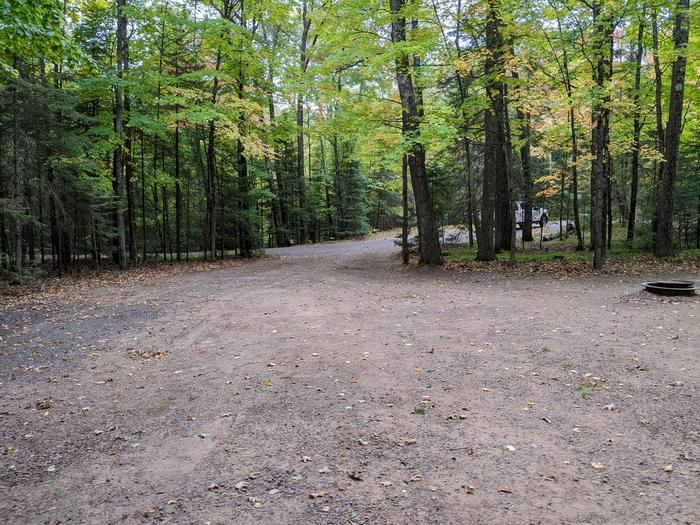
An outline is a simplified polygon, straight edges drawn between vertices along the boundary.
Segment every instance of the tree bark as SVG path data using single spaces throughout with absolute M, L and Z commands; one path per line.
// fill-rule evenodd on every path
M 641 145 L 640 141 L 641 127 L 640 119 L 641 109 L 639 104 L 641 83 L 641 73 L 643 53 L 643 39 L 645 12 L 644 10 L 639 20 L 635 60 L 635 81 L 633 99 L 634 110 L 633 125 L 633 146 L 631 168 L 631 178 L 630 205 L 628 219 L 627 240 L 630 241 L 634 240 L 639 179 L 640 151 Z
M 419 238 L 420 262 L 424 264 L 440 264 L 442 260 L 437 224 L 434 215 L 432 198 L 425 166 L 425 150 L 421 141 L 420 124 L 420 111 L 414 81 L 412 77 L 409 56 L 402 51 L 396 59 L 396 71 L 398 87 L 402 106 L 402 133 L 410 144 L 407 152 L 416 208 Z M 390 7 L 392 15 L 392 26 L 391 30 L 392 40 L 395 44 L 406 41 L 406 19 L 399 14 L 404 5 L 405 0 L 390 0 Z
M 689 36 L 689 0 L 678 0 L 675 16 L 673 33 L 674 47 L 676 54 L 672 67 L 669 112 L 664 143 L 665 149 L 665 161 L 662 165 L 656 215 L 656 234 L 654 248 L 655 256 L 670 256 L 673 252 L 672 236 L 673 216 L 673 198 L 677 167 L 677 161 L 683 116 L 683 102 L 686 67 L 686 52 Z
M 298 92 L 296 104 L 297 144 L 297 184 L 300 213 L 300 221 L 299 242 L 303 243 L 306 242 L 308 235 L 308 209 L 306 193 L 305 174 L 304 127 L 304 100 L 302 94 Z M 308 5 L 306 0 L 302 1 L 302 28 L 299 51 L 300 71 L 303 77 L 308 67 L 307 47 L 311 21 L 308 17 Z
M 216 163 L 215 140 L 216 127 L 215 123 L 212 119 L 208 124 L 208 137 L 206 154 L 207 164 L 206 191 L 208 241 L 209 249 L 209 255 L 211 260 L 216 259 L 216 190 L 217 172 Z M 216 104 L 218 93 L 218 73 L 220 69 L 222 53 L 218 50 L 216 60 L 216 64 L 212 90 L 212 105 Z
M 128 248 L 129 258 L 132 263 L 135 263 L 137 258 L 136 249 L 135 205 L 134 197 L 133 176 L 133 165 L 132 144 L 133 130 L 129 127 L 129 123 L 131 110 L 131 99 L 128 88 L 124 87 L 124 110 L 125 114 L 124 123 L 125 134 L 123 159 L 125 176 L 125 185 L 127 201 L 127 220 Z M 123 68 L 124 75 L 128 76 L 129 66 L 129 43 L 126 37 L 127 28 L 124 29 L 125 35 L 123 57 L 124 63 Z
M 115 89 L 114 122 L 115 138 L 117 142 L 113 156 L 113 186 L 116 202 L 115 216 L 118 235 L 118 243 L 115 258 L 121 269 L 126 269 L 126 240 L 123 201 L 123 147 L 122 143 L 123 137 L 123 94 L 121 83 L 123 77 L 124 59 L 126 48 L 127 32 L 125 12 L 126 0 L 116 0 L 117 18 L 116 43 L 117 51 L 117 73 L 118 79 Z
M 606 224 L 605 225 L 606 192 L 609 134 L 608 122 L 609 108 L 609 95 L 605 93 L 610 71 L 609 65 L 610 53 L 607 47 L 612 45 L 612 39 L 613 27 L 610 15 L 602 12 L 600 0 L 595 0 L 592 5 L 594 26 L 596 33 L 592 46 L 595 63 L 595 68 L 593 73 L 596 89 L 593 97 L 592 118 L 592 149 L 593 157 L 591 169 L 591 195 L 592 199 L 591 222 L 591 244 L 594 252 L 593 265 L 594 269 L 598 270 L 602 268 L 605 256 Z
M 501 249 L 500 240 L 503 232 L 498 229 L 494 233 L 496 208 L 496 197 L 499 174 L 505 172 L 504 158 L 503 154 L 504 144 L 500 118 L 503 107 L 503 87 L 498 78 L 501 73 L 500 56 L 499 50 L 503 44 L 499 28 L 498 10 L 499 6 L 496 0 L 489 0 L 486 27 L 486 46 L 489 52 L 485 61 L 485 74 L 487 78 L 487 89 L 489 104 L 485 111 L 484 121 L 485 139 L 484 149 L 481 218 L 481 225 L 478 242 L 477 260 L 484 261 L 495 260 L 496 248 Z M 494 234 L 498 237 L 498 247 Z

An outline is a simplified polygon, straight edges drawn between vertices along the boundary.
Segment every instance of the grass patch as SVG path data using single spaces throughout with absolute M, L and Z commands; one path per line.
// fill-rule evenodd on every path
M 543 243 L 543 248 L 539 250 L 539 241 L 528 242 L 523 249 L 522 243 L 518 242 L 516 253 L 516 260 L 520 263 L 592 263 L 593 253 L 587 249 L 583 251 L 576 251 L 576 240 L 575 235 L 570 233 L 568 238 L 560 240 L 556 238 L 547 242 Z M 606 250 L 606 261 L 624 261 L 642 258 L 647 258 L 653 260 L 661 260 L 654 257 L 648 244 L 642 241 L 629 241 L 625 239 L 627 229 L 617 225 L 613 230 L 613 238 L 610 249 Z M 445 261 L 459 263 L 474 262 L 477 253 L 476 246 L 470 250 L 468 246 L 456 245 L 458 246 L 447 246 L 445 250 Z M 681 263 L 700 259 L 700 249 L 696 248 L 678 250 L 674 256 L 662 260 L 669 261 L 676 261 Z M 507 252 L 496 254 L 496 261 L 508 262 L 511 255 Z

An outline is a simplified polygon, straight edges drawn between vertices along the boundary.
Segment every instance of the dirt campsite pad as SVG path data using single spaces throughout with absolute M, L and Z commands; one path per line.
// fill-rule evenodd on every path
M 270 256 L 226 268 L 155 278 L 144 283 L 92 287 L 80 296 L 40 297 L 1 311 L 0 514 L 4 523 L 293 523 L 297 524 L 386 523 L 492 524 L 497 523 L 697 523 L 700 518 L 699 298 L 663 298 L 640 291 L 641 276 L 589 276 L 565 279 L 542 275 L 459 273 L 442 269 L 402 268 L 388 239 L 273 250 Z

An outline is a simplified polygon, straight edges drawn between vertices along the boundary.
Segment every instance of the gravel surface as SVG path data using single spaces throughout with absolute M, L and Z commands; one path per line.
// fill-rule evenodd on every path
M 700 303 L 697 297 L 672 299 L 641 293 L 638 277 L 589 276 L 576 279 L 495 274 L 456 274 L 440 269 L 402 268 L 392 241 L 382 239 L 270 250 L 270 256 L 231 268 L 165 277 L 143 285 L 95 288 L 81 297 L 36 301 L 0 312 L 0 522 L 16 524 L 99 523 L 297 524 L 696 523 L 700 520 L 700 376 L 698 370 Z

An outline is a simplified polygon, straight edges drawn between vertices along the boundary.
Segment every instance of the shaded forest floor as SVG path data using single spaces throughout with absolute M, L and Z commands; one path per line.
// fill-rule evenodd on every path
M 644 276 L 592 275 L 570 280 L 544 275 L 451 272 L 443 269 L 402 268 L 391 239 L 370 240 L 271 250 L 271 256 L 218 269 L 146 277 L 135 281 L 90 284 L 57 294 L 48 291 L 0 312 L 0 516 L 9 523 L 456 523 L 694 523 L 700 518 L 700 445 L 698 349 L 700 345 L 699 298 L 662 298 L 639 291 Z M 693 269 L 673 276 L 700 279 Z

